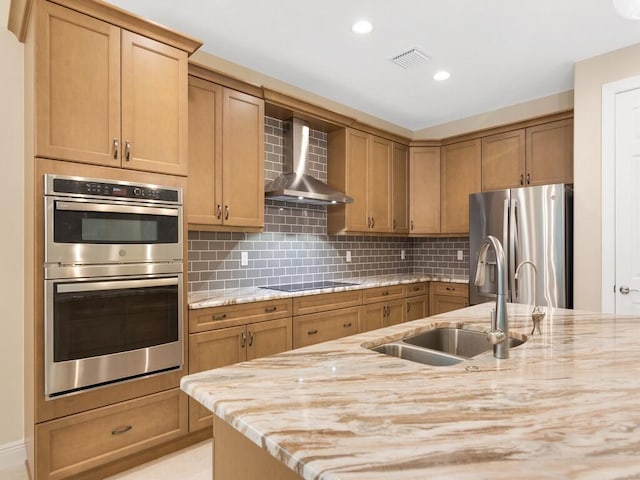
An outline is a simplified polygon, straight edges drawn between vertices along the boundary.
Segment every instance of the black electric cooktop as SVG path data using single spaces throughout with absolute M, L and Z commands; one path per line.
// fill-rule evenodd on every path
M 357 283 L 353 283 L 333 281 L 319 281 L 317 282 L 309 282 L 279 285 L 274 285 L 259 287 L 261 288 L 289 292 L 294 292 L 327 288 L 330 288 L 346 286 L 357 285 Z

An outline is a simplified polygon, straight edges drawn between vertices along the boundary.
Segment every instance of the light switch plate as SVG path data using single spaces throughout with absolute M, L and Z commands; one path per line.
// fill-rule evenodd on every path
M 463 260 L 463 251 L 461 250 L 457 250 L 457 260 L 459 261 Z
M 401 259 L 404 260 L 405 258 L 405 250 L 401 250 Z
M 244 251 L 242 252 L 241 253 L 241 266 L 248 266 L 248 252 Z
M 346 262 L 350 263 L 352 259 L 351 256 L 351 251 L 346 251 Z

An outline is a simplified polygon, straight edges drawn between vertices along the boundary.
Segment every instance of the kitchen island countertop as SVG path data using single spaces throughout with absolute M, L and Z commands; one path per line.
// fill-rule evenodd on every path
M 189 309 L 196 309 L 277 299 L 308 295 L 320 294 L 362 289 L 430 281 L 436 281 L 468 284 L 468 279 L 454 279 L 447 277 L 412 274 L 391 274 L 385 275 L 341 279 L 337 281 L 353 284 L 329 288 L 291 292 L 286 292 L 257 287 L 234 288 L 228 289 L 190 292 L 188 296 Z
M 328 480 L 456 478 L 529 479 L 624 479 L 640 477 L 640 318 L 549 308 L 541 325 L 542 333 L 531 336 L 505 360 L 495 359 L 490 351 L 456 365 L 444 367 L 429 366 L 376 353 L 366 348 L 439 326 L 461 325 L 483 331 L 488 329 L 491 304 L 487 303 L 218 369 L 183 377 L 181 388 L 254 443 L 306 479 Z M 510 332 L 523 339 L 531 330 L 530 306 L 509 304 Z

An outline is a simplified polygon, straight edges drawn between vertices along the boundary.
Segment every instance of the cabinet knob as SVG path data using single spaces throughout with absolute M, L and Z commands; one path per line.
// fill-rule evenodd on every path
M 397 223 L 395 219 L 393 221 L 393 230 L 396 230 L 397 228 Z
M 346 323 L 344 323 L 343 326 L 345 328 L 350 328 L 352 325 L 352 323 L 350 322 Z
M 315 330 L 311 330 L 306 333 L 309 335 L 314 335 L 318 333 L 318 331 L 316 328 Z
M 524 175 L 522 174 L 520 174 L 520 185 L 523 186 L 524 184 Z
M 230 209 L 228 205 L 225 205 L 225 220 L 228 220 L 230 215 Z
M 241 334 L 241 348 L 244 348 L 246 344 L 246 334 L 247 333 L 243 332 Z
M 253 331 L 249 331 L 249 347 L 251 347 L 253 345 L 254 341 L 254 335 Z
M 373 217 L 371 217 L 371 228 L 374 228 L 375 226 L 375 218 Z
M 119 143 L 117 138 L 114 138 L 113 141 L 113 159 L 118 159 L 119 149 Z
M 126 141 L 125 142 L 125 159 L 127 162 L 130 161 L 131 151 L 131 144 L 128 140 Z
M 410 230 L 413 231 L 414 229 L 414 222 L 412 219 L 410 222 Z
M 276 311 L 277 311 L 277 306 L 272 306 L 270 307 L 265 307 L 264 311 L 266 312 L 264 313 L 272 313 Z
M 222 320 L 226 319 L 227 315 L 225 314 L 214 314 L 212 317 L 212 318 L 214 321 L 218 320 Z
M 220 220 L 222 217 L 222 208 L 221 204 L 217 204 L 217 215 L 216 215 L 218 220 Z
M 527 177 L 527 185 L 530 185 L 530 175 L 528 172 Z

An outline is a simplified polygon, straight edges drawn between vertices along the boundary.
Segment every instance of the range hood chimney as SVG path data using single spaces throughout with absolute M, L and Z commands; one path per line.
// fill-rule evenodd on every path
M 302 120 L 294 117 L 286 121 L 284 125 L 284 173 L 272 181 L 268 182 L 265 186 L 265 197 L 268 199 L 307 204 L 324 205 L 352 203 L 353 199 L 327 185 L 306 173 L 309 147 L 309 126 Z

